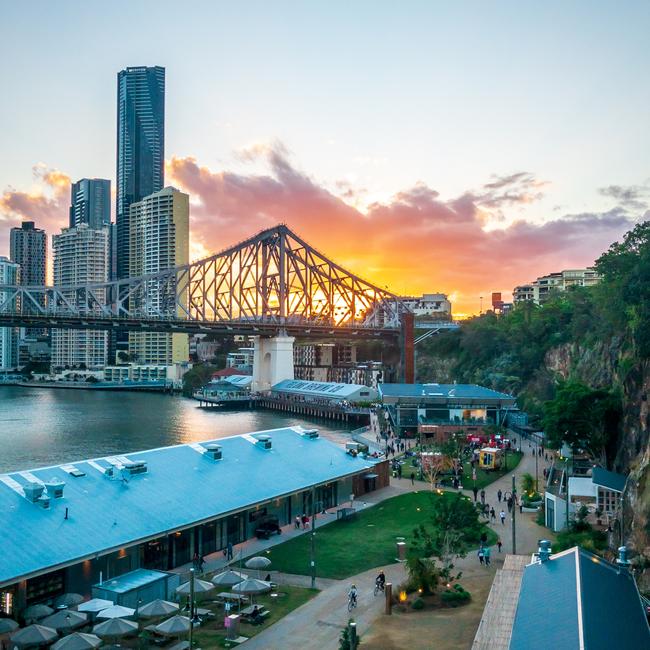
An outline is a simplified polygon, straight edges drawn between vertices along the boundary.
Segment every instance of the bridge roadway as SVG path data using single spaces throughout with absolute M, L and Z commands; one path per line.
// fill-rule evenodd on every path
M 196 334 L 247 335 L 276 336 L 281 331 L 288 336 L 294 336 L 303 339 L 337 338 L 342 339 L 395 339 L 401 334 L 401 327 L 376 327 L 362 326 L 357 324 L 341 325 L 303 321 L 295 317 L 277 318 L 267 318 L 256 320 L 197 321 L 186 319 L 108 317 L 63 314 L 41 315 L 0 313 L 0 327 L 50 328 L 63 329 L 86 329 L 116 331 L 143 331 Z

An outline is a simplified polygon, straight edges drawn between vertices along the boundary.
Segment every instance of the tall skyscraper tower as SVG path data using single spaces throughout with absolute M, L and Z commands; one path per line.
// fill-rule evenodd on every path
M 100 229 L 110 225 L 111 219 L 110 206 L 111 202 L 110 191 L 110 180 L 102 179 L 92 179 L 84 178 L 71 185 L 71 204 L 69 212 L 69 227 L 75 227 L 84 223 L 94 229 Z
M 0 328 L 0 370 L 6 370 L 15 368 L 18 364 L 18 328 Z M 0 255 L 0 284 L 8 284 L 13 285 L 18 284 L 20 271 L 19 265 Z M 0 290 L 0 301 L 4 301 L 8 296 L 3 295 L 4 291 Z M 15 308 L 15 298 L 9 306 Z
M 64 286 L 106 281 L 108 277 L 109 261 L 109 228 L 92 229 L 86 223 L 74 228 L 66 228 L 52 238 L 54 266 L 54 284 Z M 108 334 L 104 331 L 82 330 L 56 330 L 52 330 L 52 368 L 57 369 L 80 367 L 90 370 L 102 369 L 106 365 L 107 357 Z M 76 293 L 73 289 L 65 297 L 73 306 L 84 307 L 88 305 L 76 303 L 79 299 Z M 103 301 L 106 297 L 103 289 L 98 289 L 98 300 Z
M 10 260 L 20 265 L 21 270 L 20 277 L 20 284 L 30 286 L 38 285 L 42 286 L 46 284 L 46 270 L 47 236 L 43 229 L 36 228 L 33 221 L 22 222 L 21 227 L 13 227 L 10 232 Z
M 117 233 L 116 270 L 118 278 L 128 277 L 130 270 L 129 237 L 129 206 L 164 187 L 164 127 L 165 105 L 165 69 L 161 66 L 150 67 L 129 67 L 118 73 L 117 111 L 117 128 L 116 219 Z
M 162 190 L 146 197 L 141 201 L 130 205 L 130 243 L 131 251 L 130 276 L 137 276 L 164 271 L 189 262 L 189 196 L 172 187 L 167 187 Z M 129 353 L 137 362 L 147 364 L 170 365 L 187 361 L 189 357 L 189 340 L 187 334 L 164 334 L 143 332 L 129 333 Z M 171 296 L 159 295 L 150 299 L 144 310 L 151 310 L 152 315 L 165 308 L 163 301 L 169 300 Z M 180 316 L 177 310 L 172 310 L 169 316 Z

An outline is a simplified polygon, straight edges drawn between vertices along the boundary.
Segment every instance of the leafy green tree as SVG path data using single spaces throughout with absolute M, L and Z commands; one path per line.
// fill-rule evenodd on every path
M 535 489 L 535 480 L 533 476 L 529 473 L 523 473 L 520 479 L 520 483 L 522 488 L 523 493 L 532 493 Z
M 219 367 L 209 364 L 195 364 L 192 369 L 185 374 L 183 378 L 183 394 L 187 396 L 192 396 L 193 392 L 200 388 L 209 382 L 213 374 Z
M 559 448 L 562 443 L 567 443 L 574 451 L 585 450 L 594 458 L 602 462 L 606 461 L 606 449 L 609 442 L 616 436 L 621 410 L 620 395 L 601 389 L 594 389 L 578 381 L 568 381 L 560 384 L 555 398 L 545 403 L 543 424 L 549 446 Z

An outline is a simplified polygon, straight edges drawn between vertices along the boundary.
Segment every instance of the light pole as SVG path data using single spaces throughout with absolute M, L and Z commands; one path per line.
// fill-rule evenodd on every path
M 311 581 L 311 588 L 315 590 L 316 578 L 315 549 L 315 528 L 316 524 L 315 507 L 315 486 L 312 486 L 312 516 L 310 538 L 310 559 Z
M 189 616 L 190 620 L 189 633 L 189 648 L 191 649 L 193 645 L 194 604 L 194 568 L 190 568 L 190 609 Z

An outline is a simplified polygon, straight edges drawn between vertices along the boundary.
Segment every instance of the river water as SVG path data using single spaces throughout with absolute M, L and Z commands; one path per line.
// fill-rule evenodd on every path
M 318 428 L 321 435 L 337 442 L 343 441 L 354 426 L 328 420 L 310 421 L 264 410 L 228 411 L 198 409 L 198 402 L 187 398 L 151 393 L 119 392 L 41 388 L 26 388 L 0 385 L 0 472 L 30 469 L 56 464 L 183 443 L 206 440 L 255 431 L 298 425 Z

